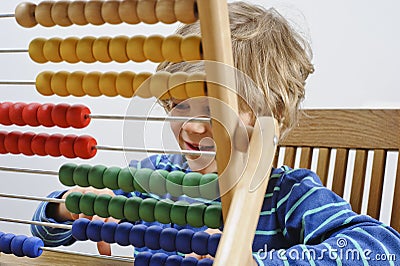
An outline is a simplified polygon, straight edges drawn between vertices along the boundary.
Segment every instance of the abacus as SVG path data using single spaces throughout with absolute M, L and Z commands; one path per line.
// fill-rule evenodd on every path
M 147 198 L 72 193 L 64 200 L 42 198 L 1 193 L 1 197 L 48 201 L 56 203 L 64 203 L 71 212 L 126 220 L 131 222 L 142 220 L 214 228 L 224 227 L 223 234 L 209 234 L 190 230 L 162 229 L 156 226 L 134 225 L 128 222 L 118 223 L 93 221 L 78 219 L 71 225 L 40 224 L 46 226 L 60 226 L 65 229 L 70 229 L 77 240 L 103 241 L 126 246 L 144 247 L 204 255 L 209 254 L 216 258 L 199 260 L 161 253 L 154 254 L 146 252 L 140 253 L 135 257 L 135 265 L 245 265 L 251 256 L 251 247 L 277 143 L 278 129 L 273 117 L 257 117 L 254 128 L 247 130 L 240 124 L 235 79 L 241 75 L 234 71 L 231 44 L 227 3 L 223 0 L 120 0 L 94 1 L 45 1 L 38 3 L 22 3 L 17 6 L 14 14 L 0 17 L 14 17 L 19 25 L 26 28 L 80 25 L 126 24 L 189 23 L 200 21 L 201 37 L 172 35 L 165 38 L 159 35 L 103 37 L 34 38 L 25 49 L 2 50 L 1 53 L 28 53 L 32 61 L 41 64 L 48 62 L 74 64 L 79 62 L 124 63 L 131 61 L 138 63 L 148 60 L 155 63 L 167 61 L 174 62 L 204 60 L 205 73 L 130 72 L 68 71 L 43 71 L 37 74 L 36 81 L 0 82 L 1 85 L 33 85 L 42 96 L 72 97 L 131 97 L 166 99 L 172 98 L 181 99 L 206 96 L 210 99 L 211 118 L 197 117 L 168 117 L 161 120 L 178 120 L 212 124 L 213 137 L 219 152 L 194 151 L 154 150 L 126 147 L 122 148 L 100 145 L 92 135 L 52 134 L 15 131 L 0 131 L 0 153 L 28 156 L 45 156 L 86 159 L 93 158 L 100 150 L 141 151 L 188 154 L 202 156 L 215 156 L 219 174 L 182 173 L 143 169 L 112 167 L 67 162 L 61 165 L 58 171 L 1 167 L 0 171 L 14 171 L 58 176 L 61 183 L 66 186 L 73 186 L 118 189 L 128 192 L 148 192 L 158 195 L 170 194 L 174 196 L 185 195 L 195 198 L 214 199 L 221 197 L 221 205 L 191 204 L 185 202 Z M 89 107 L 84 104 L 0 102 L 0 126 L 53 127 L 84 130 L 93 119 L 106 119 L 111 117 L 92 114 Z M 19 235 L 0 233 L 0 252 L 22 256 L 39 257 L 43 250 L 48 250 L 38 238 Z M 0 218 L 3 222 L 36 223 L 10 218 Z M 139 120 L 144 118 L 130 116 L 112 118 Z M 158 117 L 145 117 L 150 121 L 159 121 Z

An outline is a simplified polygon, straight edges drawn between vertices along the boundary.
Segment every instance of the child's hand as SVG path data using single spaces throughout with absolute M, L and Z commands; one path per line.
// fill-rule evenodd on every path
M 90 220 L 101 220 L 105 222 L 114 222 L 118 223 L 120 221 L 112 217 L 104 218 L 100 217 L 96 215 L 94 216 L 88 216 L 84 214 L 76 214 L 69 212 L 65 205 L 66 204 L 53 204 L 48 210 L 48 217 L 52 217 L 57 221 L 61 222 L 69 220 L 75 220 L 81 218 L 86 218 Z M 68 195 L 74 192 L 79 192 L 84 194 L 87 193 L 104 194 L 108 194 L 112 196 L 116 196 L 115 195 L 112 190 L 108 189 L 102 189 L 86 188 L 77 187 L 69 190 L 63 195 L 62 199 L 66 199 Z M 111 247 L 109 243 L 103 242 L 97 242 L 97 246 L 98 250 L 101 255 L 111 255 Z

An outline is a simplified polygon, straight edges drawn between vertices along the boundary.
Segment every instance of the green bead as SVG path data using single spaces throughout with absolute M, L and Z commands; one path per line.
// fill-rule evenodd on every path
M 142 169 L 137 169 L 134 175 L 134 186 L 136 191 L 143 193 L 149 192 L 149 183 L 150 175 L 152 174 L 153 170 L 146 168 L 140 168 Z
M 88 181 L 91 186 L 98 189 L 102 189 L 105 188 L 103 181 L 103 175 L 107 167 L 102 165 L 97 165 L 93 167 L 92 167 L 89 172 L 88 175 Z
M 189 203 L 185 201 L 178 201 L 173 204 L 173 205 L 170 213 L 171 223 L 174 223 L 180 225 L 186 225 L 187 223 L 186 216 Z
M 194 172 L 190 172 L 185 175 L 182 182 L 183 188 L 183 193 L 190 197 L 195 198 L 201 197 L 200 196 L 199 186 L 202 175 L 201 173 Z
M 204 216 L 205 210 L 207 206 L 205 204 L 201 203 L 193 203 L 191 204 L 190 204 L 187 210 L 186 218 L 188 224 L 194 227 L 200 227 L 204 226 Z
M 200 197 L 205 199 L 214 200 L 218 198 L 220 193 L 219 194 L 218 175 L 214 173 L 210 173 L 208 174 L 204 174 L 200 180 L 199 187 Z
M 136 221 L 140 220 L 139 211 L 140 206 L 143 200 L 139 197 L 134 196 L 132 197 L 127 199 L 124 206 L 124 217 L 129 221 Z
M 115 190 L 119 189 L 118 182 L 118 175 L 121 170 L 121 168 L 117 167 L 108 167 L 110 168 L 106 169 L 103 175 L 103 182 L 105 186 L 106 187 L 110 189 Z
M 156 170 L 150 175 L 149 182 L 149 186 L 150 192 L 161 196 L 167 194 L 166 185 L 166 179 L 169 173 L 168 171 L 164 170 Z
M 182 184 L 185 174 L 184 172 L 180 171 L 173 171 L 168 174 L 167 179 L 166 186 L 167 192 L 171 194 L 172 196 L 177 197 L 182 196 L 183 193 Z
M 97 194 L 89 192 L 90 193 L 83 194 L 80 200 L 79 207 L 82 213 L 89 216 L 92 216 L 96 214 L 94 210 L 94 203 L 96 199 L 97 195 Z
M 86 164 L 82 164 L 82 165 L 77 166 L 73 173 L 73 179 L 76 185 L 80 186 L 81 187 L 89 187 L 90 185 L 88 179 L 88 174 L 91 168 L 92 168 L 91 166 Z
M 155 220 L 159 222 L 164 224 L 168 224 L 171 223 L 170 215 L 171 209 L 173 205 L 174 202 L 172 200 L 168 199 L 165 199 L 158 201 L 156 205 L 154 210 L 154 214 Z
M 155 221 L 154 210 L 157 203 L 157 200 L 153 198 L 145 198 L 141 203 L 139 209 L 139 215 L 142 220 L 149 222 L 153 222 Z
M 113 196 L 109 203 L 108 208 L 109 215 L 117 219 L 122 219 L 125 217 L 124 214 L 124 206 L 127 199 L 126 197 L 121 195 L 118 195 L 114 197 Z
M 78 192 L 73 192 L 69 194 L 68 194 L 65 201 L 66 208 L 72 213 L 79 214 L 81 213 L 80 207 L 79 206 L 82 195 L 82 193 Z
M 212 228 L 219 228 L 222 224 L 222 209 L 220 205 L 208 205 L 206 209 L 204 215 L 204 223 L 207 227 Z
M 136 169 L 135 168 L 131 168 L 127 167 L 122 169 L 121 170 L 118 175 L 118 184 L 119 188 L 123 190 L 125 192 L 132 192 L 135 190 L 134 185 L 134 175 L 136 171 Z
M 75 186 L 75 183 L 73 179 L 73 173 L 77 165 L 72 163 L 67 163 L 63 165 L 62 165 L 59 170 L 59 179 L 62 184 L 66 186 Z
M 105 218 L 110 217 L 108 210 L 109 203 L 112 197 L 111 195 L 105 194 L 100 194 L 102 195 L 97 195 L 97 197 L 94 203 L 94 210 L 95 214 L 101 217 Z

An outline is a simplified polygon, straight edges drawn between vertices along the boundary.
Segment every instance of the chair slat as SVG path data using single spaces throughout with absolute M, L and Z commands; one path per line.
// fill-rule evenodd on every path
M 361 213 L 362 201 L 363 194 L 364 188 L 365 178 L 367 159 L 367 151 L 365 150 L 357 150 L 356 152 L 356 156 L 354 166 L 352 185 L 351 191 L 350 202 L 351 205 L 353 210 L 358 213 Z
M 330 160 L 331 150 L 330 148 L 320 148 L 319 151 L 317 167 L 316 173 L 320 178 L 325 187 L 326 186 L 328 177 L 329 167 Z
M 379 219 L 380 213 L 383 188 L 385 169 L 387 154 L 385 150 L 374 150 L 374 157 L 372 167 L 372 175 L 370 187 L 368 205 L 367 214 L 376 219 Z
M 349 150 L 347 149 L 337 149 L 333 176 L 332 189 L 336 194 L 342 197 L 343 197 L 346 177 L 347 168 L 348 160 L 348 156 Z
M 285 147 L 284 164 L 284 165 L 288 166 L 292 168 L 294 168 L 295 161 L 296 155 L 296 148 L 294 147 Z
M 278 164 L 280 149 L 282 148 L 278 147 L 276 150 L 275 156 L 273 162 L 272 166 L 275 168 L 279 167 Z
M 301 154 L 299 166 L 301 168 L 311 169 L 312 159 L 313 149 L 310 147 L 303 147 L 301 150 Z
M 400 149 L 399 152 L 397 166 L 397 171 L 395 185 L 394 195 L 393 202 L 390 225 L 396 230 L 400 232 L 400 210 L 399 212 L 400 206 Z

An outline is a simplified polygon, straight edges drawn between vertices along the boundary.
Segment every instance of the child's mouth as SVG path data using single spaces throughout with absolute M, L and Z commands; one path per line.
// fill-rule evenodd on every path
M 214 145 L 209 146 L 201 145 L 201 146 L 196 144 L 185 142 L 186 145 L 189 150 L 202 151 L 213 151 L 214 149 Z

